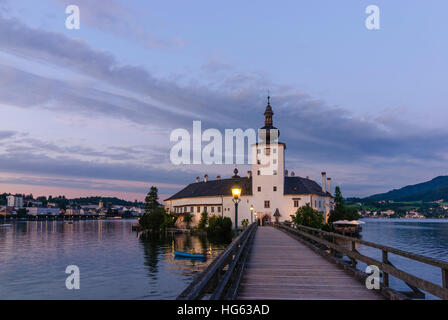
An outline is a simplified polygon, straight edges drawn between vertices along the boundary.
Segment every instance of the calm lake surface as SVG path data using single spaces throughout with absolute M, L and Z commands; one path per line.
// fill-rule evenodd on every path
M 367 222 L 363 225 L 362 238 L 363 240 L 393 247 L 405 251 L 418 254 L 447 262 L 448 262 L 448 220 L 436 219 L 363 219 L 362 221 Z M 442 285 L 442 274 L 439 268 L 431 266 L 402 257 L 393 254 L 389 254 L 389 260 L 397 267 L 407 272 L 434 283 Z M 381 261 L 382 254 L 380 250 L 364 246 L 360 246 L 359 251 L 364 254 Z M 390 277 L 390 283 L 392 287 L 399 290 L 410 291 L 410 289 L 400 280 Z M 365 269 L 366 265 L 360 263 L 360 267 Z M 429 294 L 427 298 L 434 299 L 434 297 Z
M 136 233 L 131 231 L 131 225 L 137 222 L 133 220 L 75 221 L 77 222 L 45 221 L 16 222 L 12 227 L 0 228 L 0 299 L 173 299 L 184 289 L 197 273 L 204 269 L 211 260 L 205 262 L 174 259 L 173 254 L 173 241 L 177 249 L 186 251 L 192 248 L 197 252 L 209 251 L 211 245 L 212 256 L 217 256 L 226 245 L 220 244 L 210 244 L 205 237 L 179 235 L 151 241 L 144 241 L 137 238 Z M 448 220 L 364 219 L 362 239 L 438 259 L 448 261 Z M 441 273 L 439 269 L 390 254 L 390 259 L 394 265 L 420 277 L 441 285 Z M 68 265 L 77 265 L 80 269 L 80 290 L 68 290 L 65 286 L 65 270 Z M 358 249 L 363 253 L 377 259 L 381 259 L 381 251 L 362 246 Z M 401 290 L 407 290 L 406 285 L 391 276 L 391 286 Z M 360 268 L 366 268 L 360 264 Z
M 185 288 L 198 272 L 202 270 L 210 263 L 211 258 L 204 262 L 199 261 L 175 259 L 173 255 L 173 242 L 177 250 L 187 250 L 194 248 L 197 253 L 211 250 L 213 258 L 218 255 L 226 245 L 210 244 L 205 237 L 181 235 L 150 241 L 144 241 L 137 238 L 136 233 L 131 231 L 131 225 L 137 222 L 133 220 L 87 220 L 70 223 L 59 221 L 40 221 L 18 222 L 11 227 L 0 228 L 0 299 L 173 299 Z M 80 269 L 80 290 L 68 290 L 65 285 L 65 281 L 68 276 L 65 272 L 67 265 L 77 265 Z

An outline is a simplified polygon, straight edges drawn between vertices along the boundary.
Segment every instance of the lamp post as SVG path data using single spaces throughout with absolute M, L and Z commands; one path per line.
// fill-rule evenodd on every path
M 253 216 L 254 208 L 252 204 L 250 208 L 251 216 L 251 225 L 253 222 Z
M 234 234 L 235 232 L 235 237 L 238 236 L 238 203 L 240 202 L 241 190 L 240 186 L 236 183 L 232 188 L 232 193 L 233 197 L 232 201 L 234 202 L 235 206 L 235 227 Z

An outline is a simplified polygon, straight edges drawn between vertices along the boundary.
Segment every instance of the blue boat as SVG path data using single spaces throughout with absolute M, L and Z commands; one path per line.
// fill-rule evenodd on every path
M 174 251 L 174 255 L 180 257 L 190 258 L 197 259 L 205 259 L 206 257 L 206 255 L 204 254 L 197 254 L 182 252 L 178 251 Z

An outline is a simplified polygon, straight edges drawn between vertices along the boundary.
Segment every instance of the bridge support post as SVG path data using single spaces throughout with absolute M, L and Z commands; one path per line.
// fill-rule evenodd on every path
M 383 286 L 388 287 L 389 287 L 389 274 L 383 271 Z M 388 252 L 384 250 L 382 250 L 382 262 L 385 264 L 389 264 L 388 256 Z
M 442 287 L 448 289 L 448 269 L 441 269 L 442 273 Z
M 356 248 L 356 242 L 354 241 L 352 241 L 352 245 L 351 248 L 352 252 L 356 252 L 357 251 Z M 356 268 L 357 262 L 355 258 L 351 258 L 351 262 L 353 267 Z

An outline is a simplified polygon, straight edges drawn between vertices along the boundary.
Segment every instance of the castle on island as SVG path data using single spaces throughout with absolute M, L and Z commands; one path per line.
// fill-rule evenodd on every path
M 196 178 L 196 182 L 190 184 L 164 201 L 165 209 L 169 212 L 173 212 L 181 216 L 188 212 L 193 215 L 192 225 L 198 224 L 202 211 L 207 211 L 209 215 L 217 215 L 231 218 L 234 224 L 235 211 L 231 189 L 236 181 L 241 189 L 241 193 L 238 211 L 238 225 L 241 226 L 242 220 L 247 219 L 249 222 L 259 220 L 261 224 L 269 224 L 273 222 L 282 222 L 290 219 L 290 215 L 295 214 L 298 208 L 308 204 L 314 209 L 323 213 L 326 221 L 334 203 L 331 193 L 331 178 L 327 178 L 325 172 L 321 172 L 322 180 L 321 185 L 311 179 L 295 176 L 294 172 L 289 173 L 285 168 L 285 156 L 286 144 L 281 142 L 271 142 L 269 132 L 277 131 L 279 136 L 279 130 L 273 126 L 273 112 L 269 99 L 264 113 L 265 119 L 265 124 L 262 128 L 266 134 L 262 137 L 263 143 L 256 143 L 251 146 L 253 159 L 252 170 L 247 172 L 247 176 L 242 177 L 238 175 L 238 171 L 235 167 L 234 177 L 223 179 L 218 175 L 215 180 L 209 180 L 208 175 L 204 175 L 204 179 Z M 274 161 L 276 169 L 269 171 L 266 175 L 266 165 L 258 159 L 268 155 L 275 155 Z

